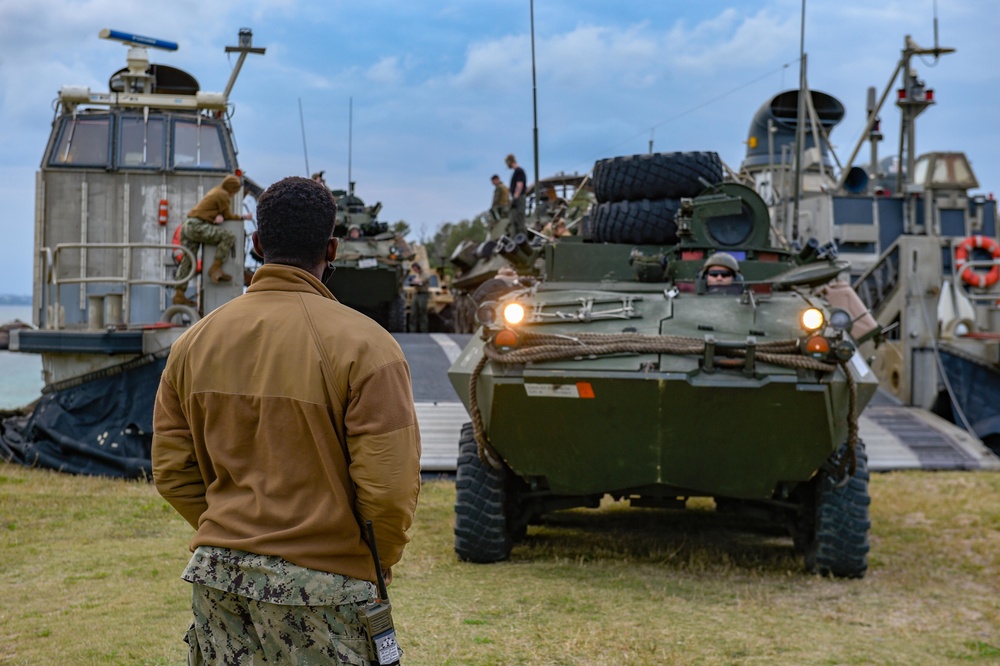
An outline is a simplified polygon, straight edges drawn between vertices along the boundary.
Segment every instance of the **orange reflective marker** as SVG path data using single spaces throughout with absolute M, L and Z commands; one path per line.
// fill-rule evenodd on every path
M 595 398 L 595 395 L 592 386 L 589 382 L 577 382 L 576 385 L 580 398 Z
M 806 347 L 806 352 L 814 357 L 818 358 L 826 355 L 830 349 L 829 341 L 825 338 L 821 336 L 813 336 L 807 340 Z
M 495 344 L 500 347 L 512 347 L 518 345 L 518 338 L 515 332 L 506 328 L 497 333 L 494 339 Z

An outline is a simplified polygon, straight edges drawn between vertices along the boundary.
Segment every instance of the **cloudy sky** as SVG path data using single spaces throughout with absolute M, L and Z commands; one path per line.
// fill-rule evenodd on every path
M 124 65 L 126 47 L 97 37 L 105 27 L 178 42 L 178 52 L 150 50 L 151 61 L 188 70 L 206 91 L 223 91 L 235 60 L 223 52 L 247 26 L 267 55 L 249 57 L 231 95 L 241 167 L 262 186 L 286 176 L 324 169 L 331 187 L 347 187 L 349 157 L 357 194 L 370 203 L 383 202 L 382 220 L 409 222 L 416 238 L 431 236 L 440 224 L 472 217 L 490 204 L 493 172 L 508 180 L 503 155 L 513 151 L 534 181 L 530 0 L 170 0 L 0 0 L 0 195 L 5 251 L 0 267 L 0 293 L 30 294 L 35 176 L 50 129 L 54 98 L 62 85 L 85 85 L 104 92 L 110 74 Z M 535 0 L 534 12 L 540 176 L 589 171 L 597 158 L 655 151 L 712 150 L 734 169 L 742 162 L 749 124 L 757 109 L 780 91 L 797 87 L 802 0 Z M 984 193 L 1000 191 L 1000 76 L 997 52 L 1000 18 L 994 0 L 949 0 L 938 7 L 940 43 L 958 50 L 937 60 L 914 58 L 913 65 L 940 101 L 917 120 L 917 151 L 960 150 L 969 153 Z M 907 34 L 923 47 L 934 44 L 935 0 L 809 0 L 804 20 L 809 86 L 837 97 L 848 111 L 831 136 L 841 160 L 847 159 L 864 126 L 867 87 L 886 88 Z M 899 111 L 892 105 L 882 111 L 882 156 L 897 152 Z M 353 107 L 353 132 L 349 132 L 349 108 Z

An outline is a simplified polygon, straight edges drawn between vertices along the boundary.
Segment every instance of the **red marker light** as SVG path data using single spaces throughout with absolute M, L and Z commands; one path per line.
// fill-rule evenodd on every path
M 518 336 L 511 329 L 504 329 L 498 332 L 494 338 L 495 345 L 499 347 L 513 347 L 518 345 Z
M 825 338 L 821 336 L 813 336 L 808 339 L 806 343 L 806 354 L 814 357 L 815 358 L 824 358 L 829 352 L 830 348 L 829 341 Z

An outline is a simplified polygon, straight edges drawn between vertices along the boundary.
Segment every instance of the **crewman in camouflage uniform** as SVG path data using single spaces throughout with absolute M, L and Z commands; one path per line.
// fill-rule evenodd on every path
M 502 183 L 499 175 L 495 174 L 491 177 L 491 181 L 494 186 L 494 191 L 491 209 L 494 215 L 498 218 L 508 214 L 510 206 L 510 193 L 508 187 Z
M 238 175 L 228 175 L 220 185 L 212 188 L 194 208 L 189 211 L 181 232 L 180 243 L 195 256 L 203 244 L 216 246 L 214 261 L 209 270 L 210 277 L 214 283 L 232 281 L 232 276 L 222 271 L 222 265 L 229 256 L 235 244 L 235 234 L 218 226 L 226 220 L 248 220 L 253 218 L 250 213 L 241 216 L 231 212 L 231 200 L 242 187 L 242 181 Z M 174 304 L 195 305 L 186 295 L 188 281 L 175 287 Z M 178 272 L 178 276 L 188 276 L 192 269 L 191 258 L 187 253 L 181 253 L 182 257 Z
M 194 553 L 182 577 L 192 585 L 193 622 L 185 637 L 191 664 L 369 664 L 368 644 L 358 615 L 376 596 L 377 569 L 362 524 L 373 522 L 381 568 L 388 582 L 408 540 L 420 486 L 420 441 L 407 362 L 394 338 L 375 322 L 336 301 L 323 282 L 324 272 L 335 258 L 339 240 L 333 237 L 337 206 L 329 189 L 309 179 L 292 176 L 270 186 L 257 201 L 258 227 L 251 240 L 264 260 L 246 292 L 192 326 L 173 344 L 156 397 L 153 419 L 152 467 L 157 490 L 196 530 L 190 544 Z
M 408 327 L 409 332 L 429 332 L 429 315 L 428 311 L 429 299 L 429 288 L 426 277 L 423 272 L 421 264 L 414 261 L 411 265 L 411 271 L 406 280 L 407 284 L 413 286 L 414 290 Z

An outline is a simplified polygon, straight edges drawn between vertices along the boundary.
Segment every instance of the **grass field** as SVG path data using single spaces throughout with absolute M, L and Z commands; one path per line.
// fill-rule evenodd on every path
M 710 501 L 683 512 L 632 509 L 610 503 L 599 510 L 563 512 L 530 529 L 526 542 L 515 548 L 511 561 L 493 566 L 458 563 L 452 548 L 454 488 L 448 480 L 424 483 L 411 543 L 395 573 L 391 594 L 406 666 L 544 664 L 887 664 L 1000 663 L 1000 474 L 906 472 L 872 476 L 872 552 L 868 577 L 846 582 L 806 575 L 786 536 L 709 510 Z M 190 528 L 147 484 L 65 475 L 0 464 L 0 664 L 184 664 L 185 652 L 181 637 L 189 621 L 189 586 L 178 578 L 187 560 Z

